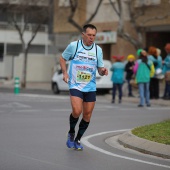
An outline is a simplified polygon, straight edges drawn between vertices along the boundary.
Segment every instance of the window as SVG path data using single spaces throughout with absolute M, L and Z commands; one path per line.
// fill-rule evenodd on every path
M 59 7 L 69 7 L 70 5 L 70 1 L 68 0 L 59 0 Z
M 11 4 L 19 4 L 21 2 L 18 0 L 14 0 L 9 3 Z
M 159 5 L 161 2 L 161 0 L 135 0 L 135 7 L 149 6 L 155 5 Z
M 110 0 L 104 0 L 103 0 L 103 4 L 110 4 Z M 114 4 L 115 2 L 115 0 L 111 0 Z

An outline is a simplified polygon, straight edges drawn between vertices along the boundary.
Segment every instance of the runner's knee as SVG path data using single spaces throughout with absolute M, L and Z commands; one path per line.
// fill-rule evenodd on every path
M 90 122 L 91 117 L 92 113 L 90 112 L 86 113 L 83 114 L 83 118 L 86 122 Z

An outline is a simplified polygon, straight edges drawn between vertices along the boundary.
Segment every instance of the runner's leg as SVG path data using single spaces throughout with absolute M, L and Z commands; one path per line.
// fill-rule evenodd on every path
M 71 103 L 72 107 L 72 113 L 71 113 L 69 121 L 70 125 L 70 129 L 68 133 L 67 140 L 66 144 L 68 148 L 75 148 L 74 140 L 75 134 L 75 127 L 78 121 L 79 117 L 82 112 L 82 99 L 80 97 L 74 96 L 70 96 Z
M 92 113 L 93 110 L 95 105 L 95 102 L 84 102 L 83 105 L 83 117 L 80 123 L 78 132 L 76 137 L 75 140 L 76 141 L 80 140 L 83 135 L 88 127 L 88 126 L 90 122 L 90 120 Z

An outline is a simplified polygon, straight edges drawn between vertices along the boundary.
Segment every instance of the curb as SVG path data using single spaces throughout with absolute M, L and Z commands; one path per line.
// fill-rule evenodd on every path
M 156 142 L 155 142 L 140 138 L 132 134 L 131 131 L 129 131 L 124 133 L 118 137 L 118 142 L 125 147 L 127 147 L 129 148 L 143 153 L 152 155 L 160 157 L 167 159 L 170 159 L 170 145 L 161 144 Z

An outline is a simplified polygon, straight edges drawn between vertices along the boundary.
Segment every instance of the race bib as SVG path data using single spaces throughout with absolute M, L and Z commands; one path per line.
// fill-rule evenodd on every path
M 78 70 L 76 76 L 76 82 L 79 83 L 89 83 L 91 80 L 92 76 L 90 72 L 87 72 Z

